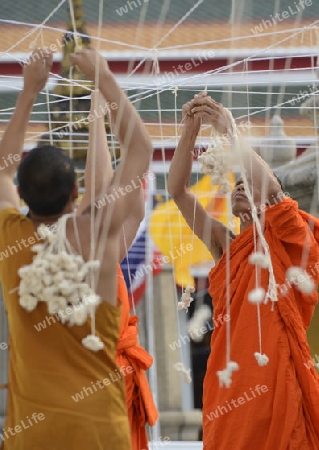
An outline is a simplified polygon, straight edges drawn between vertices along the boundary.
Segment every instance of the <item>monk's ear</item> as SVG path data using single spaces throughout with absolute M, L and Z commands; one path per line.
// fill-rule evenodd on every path
M 78 198 L 79 194 L 79 189 L 78 184 L 75 184 L 72 190 L 71 195 L 72 200 L 74 201 Z
M 20 198 L 21 199 L 23 200 L 23 198 L 21 194 L 20 186 L 17 186 L 17 191 Z

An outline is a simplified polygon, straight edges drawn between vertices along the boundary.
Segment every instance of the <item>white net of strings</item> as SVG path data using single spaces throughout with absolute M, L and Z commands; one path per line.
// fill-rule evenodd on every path
M 215 0 L 165 0 L 161 2 L 141 0 L 129 2 L 85 0 L 83 6 L 86 29 L 94 45 L 110 62 L 128 61 L 128 69 L 118 74 L 118 80 L 143 118 L 154 143 L 157 162 L 152 167 L 157 176 L 155 190 L 168 202 L 167 185 L 167 173 L 169 165 L 166 149 L 175 147 L 181 130 L 181 106 L 203 89 L 216 100 L 224 104 L 236 120 L 237 128 L 253 146 L 258 146 L 269 133 L 270 118 L 276 113 L 285 120 L 285 133 L 296 140 L 297 147 L 312 144 L 316 139 L 317 121 L 315 101 L 310 102 L 306 113 L 300 117 L 300 109 L 303 102 L 314 98 L 317 92 L 316 60 L 318 52 L 318 20 L 312 19 L 319 14 L 319 5 L 309 2 L 309 6 L 292 5 L 286 0 L 273 0 L 261 6 L 251 0 L 219 2 Z M 62 37 L 66 30 L 66 18 L 70 7 L 71 31 L 77 32 L 73 5 L 71 1 L 24 2 L 19 0 L 14 3 L 5 0 L 2 5 L 0 63 L 5 67 L 24 61 L 33 48 L 54 43 L 57 48 L 55 61 L 61 61 Z M 62 101 L 68 100 L 71 120 L 73 113 L 73 91 L 83 80 L 73 80 L 71 70 L 66 79 L 60 76 L 57 70 L 53 70 L 47 88 L 38 98 L 25 139 L 25 150 L 32 148 L 45 132 L 51 136 L 62 131 L 48 115 Z M 251 294 L 251 302 L 256 304 L 259 335 L 255 355 L 258 365 L 267 365 L 268 359 L 262 348 L 262 324 L 260 320 L 259 306 L 267 294 L 271 301 L 276 301 L 275 280 L 267 243 L 263 238 L 263 229 L 255 213 L 255 250 L 251 263 L 267 267 L 270 275 L 268 292 L 262 292 L 256 275 L 256 289 Z M 12 75 L 9 69 L 3 69 L 0 76 L 0 127 L 1 133 L 14 109 L 16 94 L 22 87 L 22 75 Z M 219 164 L 221 147 L 216 133 L 207 127 L 202 127 L 198 141 L 200 148 L 214 148 L 213 161 Z M 230 361 L 230 344 L 231 322 L 227 322 L 226 368 L 218 374 L 221 385 L 230 386 L 232 372 L 240 369 L 235 361 Z M 175 291 L 176 308 L 184 315 L 192 299 L 193 288 L 183 285 L 182 299 Z M 240 158 L 241 144 L 235 142 L 233 151 L 238 150 L 236 165 L 228 168 L 244 177 L 245 189 L 249 192 L 246 176 Z M 69 96 L 61 96 L 51 92 L 58 81 L 71 86 Z M 181 372 L 185 381 L 191 381 L 189 368 L 184 365 L 182 353 L 175 369 Z M 201 179 L 199 164 L 194 163 L 192 182 L 196 184 Z M 2 311 L 0 328 L 3 335 L 1 341 L 7 341 L 5 316 Z M 92 225 L 92 254 L 99 258 L 94 229 Z M 153 328 L 152 306 L 149 306 L 147 327 Z M 157 399 L 156 378 L 153 373 L 150 384 Z M 5 367 L 6 353 L 0 351 L 1 368 Z M 163 63 L 166 59 L 176 62 L 167 70 Z M 1 413 L 5 412 L 5 396 L 1 393 Z M 7 375 L 2 368 L 0 383 L 6 383 Z M 203 70 L 203 63 L 211 59 L 211 69 Z M 229 314 L 230 294 L 227 288 L 226 303 Z M 262 243 L 262 256 L 257 248 L 257 239 Z M 148 351 L 154 352 L 154 343 L 150 339 Z M 72 148 L 72 133 L 65 137 Z M 107 239 L 107 223 L 101 239 Z M 152 305 L 150 288 L 146 300 Z M 86 138 L 83 134 L 83 149 L 86 149 Z M 169 221 L 169 233 L 172 238 L 172 228 Z M 305 248 L 302 267 L 307 256 Z M 180 325 L 178 320 L 176 326 L 180 335 Z M 266 198 L 266 185 L 262 195 Z M 229 224 L 233 220 L 229 212 Z M 87 88 L 87 99 L 91 92 Z M 192 254 L 188 263 L 192 264 Z

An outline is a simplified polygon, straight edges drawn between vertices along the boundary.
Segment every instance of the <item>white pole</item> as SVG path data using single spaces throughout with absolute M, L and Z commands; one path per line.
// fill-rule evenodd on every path
M 154 308 L 153 285 L 153 275 L 152 271 L 147 271 L 146 278 L 146 313 L 147 341 L 148 351 L 154 359 L 153 364 L 149 370 L 149 382 L 156 407 L 158 406 L 157 372 L 154 325 Z M 146 223 L 145 256 L 145 266 L 150 265 L 152 268 L 153 256 L 153 243 L 150 236 L 149 229 L 149 225 L 150 219 L 153 209 L 154 180 L 149 179 L 146 188 L 146 204 L 145 219 Z M 159 419 L 152 429 L 152 440 L 155 442 L 159 440 L 160 436 L 160 425 Z M 151 166 L 149 170 L 151 171 Z

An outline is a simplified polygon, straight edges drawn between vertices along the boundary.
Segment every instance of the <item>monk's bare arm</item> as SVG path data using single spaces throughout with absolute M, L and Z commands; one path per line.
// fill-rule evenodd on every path
M 92 201 L 92 168 L 95 164 L 95 183 L 94 181 L 95 190 L 93 200 L 103 194 L 112 181 L 114 174 L 111 157 L 108 145 L 105 128 L 104 119 L 104 115 L 100 113 L 106 110 L 106 101 L 99 90 L 92 92 L 91 109 L 90 114 L 95 117 L 95 121 L 90 121 L 89 128 L 89 147 L 87 155 L 85 171 L 85 192 L 76 214 L 80 214 L 89 209 Z M 141 188 L 138 188 L 140 192 L 138 200 L 131 205 L 131 211 L 125 222 L 121 231 L 119 261 L 123 260 L 135 237 L 139 226 L 145 214 L 143 193 Z M 92 146 L 95 145 L 95 152 Z M 98 114 L 94 114 L 95 109 Z
M 224 246 L 227 229 L 223 224 L 209 215 L 202 206 L 190 189 L 190 181 L 192 166 L 194 148 L 201 124 L 201 118 L 200 113 L 194 116 L 190 112 L 191 103 L 184 106 L 183 111 L 184 126 L 182 131 L 182 135 L 174 155 L 170 168 L 168 180 L 168 190 L 189 226 L 203 243 L 204 243 L 217 262 L 225 250 Z
M 40 49 L 39 49 L 31 55 L 30 59 L 24 68 L 24 86 L 18 97 L 15 110 L 8 124 L 0 144 L 0 155 L 2 168 L 0 172 L 0 210 L 10 206 L 20 209 L 20 202 L 16 187 L 13 182 L 14 175 L 21 160 L 21 156 L 23 149 L 25 135 L 28 124 L 34 103 L 39 93 L 46 84 L 52 64 L 52 55 Z
M 255 188 L 259 192 L 264 192 L 263 204 L 267 201 L 268 204 L 277 204 L 279 197 L 283 198 L 281 186 L 276 178 L 267 164 L 251 147 L 241 136 L 238 140 L 239 148 L 242 162 L 249 184 Z
M 114 126 L 114 132 L 118 139 L 121 145 L 121 162 L 109 188 L 103 192 L 102 198 L 106 195 L 114 194 L 114 188 L 118 193 L 119 198 L 114 207 L 114 214 L 117 218 L 115 221 L 118 227 L 120 218 L 121 226 L 129 215 L 135 202 L 140 199 L 140 190 L 134 188 L 133 182 L 138 185 L 139 181 L 147 171 L 153 150 L 151 141 L 143 123 L 139 115 L 123 91 L 118 85 L 108 66 L 107 62 L 92 49 L 86 49 L 71 55 L 70 59 L 72 64 L 77 65 L 87 77 L 94 81 L 95 79 L 95 68 L 98 57 L 99 59 L 99 88 L 106 101 L 110 104 L 116 104 L 118 108 L 112 108 L 111 113 L 112 122 Z M 108 208 L 103 208 L 102 213 L 102 223 L 107 214 Z
M 111 157 L 108 146 L 104 120 L 104 114 L 100 113 L 105 107 L 106 102 L 101 93 L 97 89 L 92 93 L 91 102 L 90 115 L 95 119 L 89 121 L 89 145 L 87 153 L 86 163 L 84 177 L 85 191 L 81 202 L 76 213 L 81 215 L 91 204 L 95 199 L 101 195 L 110 184 L 114 173 L 112 167 Z M 94 177 L 94 193 L 92 197 L 92 172 L 93 166 L 95 170 Z M 95 110 L 98 114 L 97 115 L 93 114 Z

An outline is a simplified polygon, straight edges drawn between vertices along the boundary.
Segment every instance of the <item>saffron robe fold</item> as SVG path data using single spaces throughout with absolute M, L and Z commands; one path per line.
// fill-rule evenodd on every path
M 30 248 L 36 243 L 34 225 L 30 220 L 12 207 L 0 211 L 0 254 L 3 258 L 0 262 L 0 276 L 8 318 L 10 335 L 9 342 L 8 404 L 4 429 L 7 433 L 2 440 L 3 450 L 69 450 L 73 449 L 82 450 L 122 450 L 131 448 L 129 425 L 127 415 L 123 377 L 119 379 L 117 375 L 119 369 L 115 360 L 116 347 L 119 335 L 121 311 L 121 307 L 115 307 L 103 301 L 96 311 L 96 333 L 106 346 L 100 351 L 94 352 L 87 349 L 82 345 L 82 339 L 92 332 L 89 321 L 82 326 L 65 326 L 54 316 L 48 314 L 46 303 L 40 303 L 35 310 L 29 313 L 20 306 L 17 290 L 11 291 L 19 286 L 20 281 L 18 273 L 19 268 L 32 262 L 33 254 Z M 33 413 L 44 414 L 44 420 L 24 429 L 22 422 L 27 426 Z M 7 258 L 2 256 L 9 251 Z
M 203 407 L 203 432 L 204 450 L 319 450 L 319 377 L 314 368 L 308 366 L 310 353 L 306 338 L 306 330 L 310 323 L 317 300 L 317 289 L 310 295 L 303 294 L 287 282 L 286 271 L 290 266 L 301 266 L 303 259 L 308 274 L 312 276 L 317 285 L 319 281 L 319 246 L 317 241 L 319 229 L 317 220 L 306 221 L 312 217 L 298 210 L 297 203 L 286 197 L 282 202 L 266 209 L 264 236 L 269 246 L 279 297 L 272 310 L 271 303 L 260 305 L 262 352 L 268 356 L 270 363 L 260 368 L 254 356 L 254 352 L 260 352 L 257 322 L 257 307 L 248 302 L 247 297 L 249 292 L 256 287 L 256 269 L 248 261 L 249 255 L 254 252 L 253 225 L 243 231 L 230 245 L 230 312 L 231 318 L 230 359 L 238 363 L 240 369 L 232 374 L 232 385 L 228 388 L 220 386 L 216 372 L 224 369 L 226 365 L 226 322 L 216 328 L 212 334 L 210 355 L 204 382 Z M 211 270 L 209 278 L 215 318 L 226 315 L 226 252 L 218 264 Z M 267 293 L 269 275 L 267 270 L 260 269 L 260 284 Z
M 123 274 L 119 265 L 118 272 L 118 296 L 122 302 L 122 310 L 120 332 L 120 338 L 117 345 L 116 358 L 117 362 L 120 367 L 125 367 L 125 375 L 126 398 L 128 415 L 131 431 L 132 450 L 143 450 L 148 448 L 148 441 L 145 427 L 147 422 L 152 427 L 156 422 L 158 415 L 153 399 L 145 372 L 152 365 L 153 359 L 150 354 L 138 344 L 138 329 L 137 325 L 138 319 L 136 315 L 129 316 L 130 310 L 127 289 Z M 127 370 L 128 366 L 132 368 L 132 372 Z

